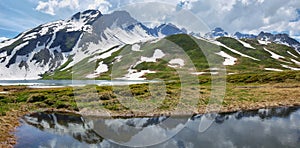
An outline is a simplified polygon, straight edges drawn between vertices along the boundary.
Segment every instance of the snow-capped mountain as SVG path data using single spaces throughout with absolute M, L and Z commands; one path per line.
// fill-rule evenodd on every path
M 177 47 L 166 47 L 169 49 L 153 49 L 153 47 L 163 47 L 162 43 L 164 38 L 174 43 L 184 50 L 199 63 L 196 63 L 198 72 L 192 72 L 198 74 L 205 74 L 211 69 L 201 65 L 207 65 L 204 55 L 197 50 L 199 50 L 195 44 L 195 40 L 219 46 L 222 51 L 216 51 L 211 54 L 221 61 L 225 60 L 223 63 L 231 73 L 238 73 L 250 71 L 258 68 L 264 71 L 300 70 L 300 54 L 292 48 L 300 50 L 300 43 L 285 34 L 279 34 L 275 35 L 262 32 L 258 36 L 247 34 L 237 33 L 231 35 L 221 28 L 216 28 L 205 35 L 206 38 L 201 37 L 199 33 L 190 33 L 188 36 L 186 28 L 181 29 L 170 23 L 160 25 L 153 28 L 148 27 L 134 18 L 127 11 L 116 11 L 109 14 L 103 14 L 99 11 L 95 10 L 89 10 L 77 13 L 68 19 L 47 23 L 19 34 L 16 38 L 3 41 L 0 44 L 0 75 L 1 79 L 37 79 L 41 78 L 48 79 L 72 79 L 72 68 L 76 67 L 88 67 L 90 62 L 94 62 L 96 67 L 90 71 L 83 71 L 78 74 L 86 78 L 90 78 L 111 79 L 110 71 L 114 63 L 122 62 L 122 56 L 117 54 L 126 47 L 126 49 L 131 48 L 130 52 L 140 52 L 147 48 L 148 55 L 153 51 L 153 55 L 137 57 L 135 63 L 125 69 L 126 73 L 120 78 L 140 80 L 148 73 L 159 75 L 159 71 L 165 66 L 167 68 L 184 67 L 185 60 L 176 58 L 169 61 L 155 63 L 163 57 L 171 57 L 171 54 L 165 51 Z M 272 46 L 267 43 L 272 42 L 282 45 Z M 147 63 L 162 64 L 162 65 L 148 66 Z M 253 62 L 251 66 L 240 64 Z M 241 67 L 249 68 L 240 72 Z M 162 76 L 167 73 L 161 73 Z
M 300 51 L 300 43 L 296 40 L 290 37 L 289 36 L 288 34 L 284 34 L 280 33 L 279 34 L 275 34 L 264 32 L 260 32 L 258 35 L 241 33 L 242 32 L 237 32 L 232 35 L 222 29 L 223 28 L 217 27 L 210 32 L 206 33 L 204 37 L 206 38 L 215 39 L 221 37 L 231 37 L 239 39 L 256 39 L 260 41 L 267 42 L 273 42 L 279 44 L 283 44 L 294 48 L 299 51 Z
M 286 34 L 274 34 L 262 32 L 257 36 L 257 39 L 263 41 L 274 42 L 279 44 L 283 44 L 288 46 L 293 47 L 300 52 L 300 43 L 296 40 L 288 36 L 290 35 Z
M 154 28 L 149 28 L 130 16 L 129 12 L 121 11 L 117 11 L 110 14 L 101 14 L 101 12 L 97 10 L 89 10 L 77 13 L 67 20 L 61 20 L 44 24 L 32 29 L 19 34 L 16 38 L 4 41 L 0 43 L 0 77 L 3 79 L 37 79 L 44 73 L 53 71 L 66 62 L 72 57 L 73 59 L 70 65 L 74 65 L 81 60 L 91 55 L 102 52 L 116 46 L 134 43 L 168 35 L 175 34 L 185 33 L 185 29 L 180 29 L 171 24 L 163 24 Z
M 256 35 L 250 34 L 245 34 L 238 32 L 236 32 L 233 36 L 238 39 L 255 39 L 258 37 Z
M 229 37 L 229 34 L 222 29 L 223 28 L 218 27 L 214 29 L 210 32 L 208 33 L 206 33 L 204 37 L 207 38 L 216 39 L 214 38 L 223 37 Z

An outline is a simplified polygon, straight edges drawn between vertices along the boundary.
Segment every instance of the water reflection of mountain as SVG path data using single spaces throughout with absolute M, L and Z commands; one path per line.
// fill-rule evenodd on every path
M 123 147 L 110 141 L 127 145 L 134 144 L 140 145 L 149 141 L 157 141 L 157 139 L 163 139 L 171 133 L 176 133 L 175 136 L 163 143 L 153 146 L 156 147 L 196 147 L 200 146 L 205 147 L 248 147 L 256 147 L 263 146 L 267 147 L 278 146 L 286 146 L 295 147 L 300 145 L 299 141 L 300 137 L 299 130 L 300 112 L 299 108 L 295 107 L 288 108 L 282 107 L 283 108 L 264 109 L 224 114 L 210 114 L 193 116 L 188 122 L 186 128 L 180 130 L 185 120 L 179 117 L 171 118 L 166 116 L 149 118 L 130 118 L 124 119 L 120 118 L 114 119 L 109 119 L 90 117 L 82 117 L 79 115 L 60 113 L 36 113 L 28 115 L 23 118 L 25 122 L 37 128 L 41 131 L 49 133 L 56 134 L 57 139 L 62 138 L 56 141 L 56 146 L 64 146 L 65 141 L 61 135 L 68 135 L 77 144 L 87 144 L 88 146 L 103 147 Z M 203 133 L 198 133 L 198 126 L 203 116 L 210 116 L 215 122 L 208 130 Z M 54 139 L 53 134 L 51 138 L 41 139 L 42 143 L 49 143 L 49 139 Z M 40 138 L 34 134 L 31 135 L 33 140 Z M 157 134 L 157 136 L 148 136 L 152 134 Z M 175 132 L 179 130 L 178 134 Z M 159 125 L 163 122 L 163 125 Z
M 44 131 L 60 135 L 68 134 L 77 140 L 81 142 L 84 142 L 90 144 L 99 143 L 103 141 L 103 138 L 100 136 L 95 132 L 85 123 L 80 115 L 71 114 L 59 113 L 52 113 L 40 112 L 24 116 L 23 120 L 28 124 L 32 125 L 41 130 Z
M 229 118 L 234 118 L 238 120 L 245 118 L 254 117 L 258 117 L 263 120 L 264 119 L 268 119 L 276 117 L 279 117 L 284 118 L 289 116 L 294 112 L 295 112 L 300 108 L 298 107 L 282 107 L 278 108 L 262 109 L 256 110 L 244 111 L 240 111 L 232 113 L 227 113 L 211 114 L 207 114 L 204 116 L 207 116 L 212 119 L 214 119 L 216 123 L 222 123 L 226 120 L 231 119 Z M 200 119 L 203 115 L 196 115 L 191 118 L 191 120 L 195 120 Z
M 171 131 L 175 133 L 179 131 L 178 126 L 181 122 L 183 125 L 186 121 L 186 118 L 180 119 L 175 118 L 175 119 L 164 116 L 156 117 L 148 118 L 150 117 L 140 118 L 119 118 L 115 119 L 111 118 L 87 117 L 74 114 L 44 112 L 40 112 L 24 116 L 23 119 L 26 123 L 35 127 L 43 131 L 59 135 L 69 135 L 78 141 L 90 144 L 98 144 L 102 142 L 104 137 L 108 138 L 119 143 L 129 143 L 137 137 L 141 137 L 139 134 L 147 132 L 155 132 L 155 130 Z M 164 122 L 167 125 L 158 125 Z M 159 134 L 164 136 L 164 133 Z M 170 121 L 165 121 L 168 119 Z

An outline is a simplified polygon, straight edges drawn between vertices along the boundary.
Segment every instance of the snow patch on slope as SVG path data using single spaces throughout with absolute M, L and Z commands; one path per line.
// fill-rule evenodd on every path
M 126 76 L 120 79 L 129 80 L 146 80 L 146 78 L 141 77 L 148 73 L 157 73 L 154 71 L 146 70 L 142 70 L 138 72 L 137 70 L 133 69 L 129 69 L 128 72 L 128 74 L 124 75 Z
M 298 71 L 300 70 L 300 68 L 289 67 L 291 66 L 281 64 L 282 67 L 293 70 Z
M 144 62 L 156 62 L 158 58 L 159 59 L 163 58 L 165 55 L 160 49 L 156 49 L 154 52 L 152 57 L 144 57 L 142 56 L 140 60 L 141 61 L 138 61 L 134 66 L 133 64 L 129 70 L 128 68 L 128 74 L 127 74 L 122 78 L 119 79 L 130 80 L 145 80 L 146 78 L 141 77 L 148 73 L 156 73 L 155 71 L 145 70 L 137 71 L 136 69 L 132 69 L 135 67 L 140 64 Z
M 299 57 L 295 55 L 289 51 L 286 52 L 296 58 L 297 58 Z
M 68 64 L 63 70 L 67 69 L 73 66 L 85 58 L 94 55 L 98 53 L 102 53 L 113 47 L 118 46 L 122 45 L 131 44 L 135 44 L 139 42 L 145 42 L 154 38 L 156 38 L 149 35 L 140 27 L 136 27 L 131 31 L 127 31 L 120 28 L 113 28 L 115 29 L 108 28 L 103 32 L 107 39 L 103 38 L 99 39 L 98 43 L 96 43 L 96 44 L 92 42 L 86 43 L 87 48 L 84 50 L 80 47 L 78 46 L 81 39 L 82 39 L 82 35 L 70 54 L 75 56 L 73 58 L 73 61 Z M 107 57 L 104 55 L 102 56 L 93 58 L 93 59 L 89 60 L 92 61 L 98 58 L 105 57 Z M 120 49 L 115 49 L 111 52 L 107 52 L 107 56 L 108 55 Z
M 221 56 L 225 58 L 225 62 L 224 60 L 223 65 L 226 65 L 224 66 L 229 65 L 234 65 L 237 60 L 237 59 L 231 56 L 223 51 L 221 51 L 217 53 L 216 54 Z
M 4 41 L 9 39 L 10 38 L 4 37 L 0 37 L 0 42 Z
M 265 70 L 270 71 L 275 71 L 279 72 L 284 71 L 280 69 L 270 68 L 264 68 Z
M 35 48 L 30 54 L 22 56 L 18 55 L 16 58 L 16 63 L 11 65 L 8 69 L 5 65 L 10 61 L 7 60 L 3 63 L 0 64 L 0 69 L 2 70 L 0 76 L 2 80 L 20 80 L 24 79 L 28 80 L 35 79 L 40 79 L 41 74 L 43 74 L 47 71 L 51 70 L 56 65 L 61 62 L 57 62 L 51 63 L 51 61 L 48 61 L 48 63 L 36 63 L 36 61 L 35 60 L 31 61 L 28 59 L 33 59 L 34 55 L 40 51 L 40 50 L 45 49 L 45 45 L 39 46 L 38 47 L 38 42 Z M 29 41 L 27 41 L 15 47 L 11 55 L 6 58 L 10 58 L 15 55 L 16 51 L 20 50 L 20 49 L 29 44 Z M 54 47 L 56 48 L 49 49 L 49 51 L 55 50 L 60 51 L 59 47 Z M 64 61 L 65 60 L 67 56 L 65 53 L 62 53 L 62 57 Z M 23 62 L 23 66 L 21 68 L 19 63 L 20 63 Z M 54 58 L 54 54 L 52 53 L 50 58 Z
M 138 42 L 143 42 L 147 41 L 151 39 L 153 39 L 156 37 L 150 36 L 150 35 L 146 33 L 147 32 L 140 27 L 136 25 L 132 31 L 128 31 L 124 30 L 121 28 L 116 28 L 112 29 L 108 28 L 104 31 L 105 36 L 109 37 L 108 38 L 108 40 L 112 40 L 112 39 L 120 42 L 124 44 L 134 44 Z
M 121 47 L 115 48 L 98 56 L 94 56 L 93 58 L 89 59 L 88 63 L 89 62 L 90 62 L 94 61 L 98 59 L 105 59 L 109 57 L 115 52 L 119 51 L 123 46 L 119 46 Z
M 10 56 L 8 57 L 7 58 L 7 59 L 11 59 L 12 56 L 15 55 L 16 52 L 22 48 L 29 44 L 28 40 L 27 42 L 22 43 L 15 47 L 12 52 Z M 6 60 L 4 64 L 3 62 L 3 66 L 7 64 L 8 64 L 9 60 Z M 20 62 L 21 61 L 17 61 L 18 56 L 17 58 L 16 56 L 16 62 Z M 14 65 L 16 65 L 15 63 Z
M 173 59 L 169 61 L 169 65 L 167 66 L 175 68 L 179 66 L 179 67 L 183 67 L 185 64 L 184 65 L 184 60 L 179 58 L 175 59 Z
M 245 57 L 249 58 L 253 60 L 260 61 L 260 60 L 255 58 L 242 53 L 234 49 L 228 47 L 220 42 L 216 41 L 210 41 L 210 42 L 219 46 L 221 46 L 231 51 L 232 52 L 237 54 L 243 57 Z
M 151 57 L 146 57 L 142 56 L 140 60 L 140 61 L 137 62 L 134 66 L 134 67 L 144 62 L 156 62 L 158 58 L 159 59 L 160 59 L 164 57 L 165 55 L 160 49 L 156 49 L 154 52 L 153 56 Z
M 121 62 L 121 58 L 124 57 L 120 55 L 120 56 L 115 57 L 115 62 Z
M 272 42 L 267 41 L 259 40 L 258 40 L 259 44 L 263 45 L 267 45 Z
M 99 65 L 96 69 L 94 73 L 92 74 L 87 75 L 86 78 L 94 78 L 98 77 L 101 73 L 104 73 L 108 71 L 109 69 L 108 70 L 108 65 L 102 63 L 104 62 L 102 60 L 99 64 Z
M 277 59 L 277 60 L 281 58 L 283 59 L 286 58 L 273 52 L 265 48 L 264 49 L 264 50 L 270 53 L 272 58 Z
M 77 63 L 84 59 L 87 55 L 85 55 L 85 54 L 79 47 L 79 43 L 82 37 L 82 34 L 79 38 L 79 39 L 77 43 L 74 47 L 72 51 L 68 54 L 73 55 L 74 55 L 73 60 L 64 68 L 60 70 L 63 71 L 73 66 Z
M 142 51 L 140 49 L 140 45 L 136 44 L 135 44 L 133 45 L 132 46 L 132 51 Z
M 16 38 L 12 39 L 6 40 L 0 43 L 0 49 L 4 47 L 6 47 L 12 44 L 24 36 L 24 34 L 28 33 L 27 32 L 27 31 L 23 33 Z
M 257 48 L 255 48 L 248 43 L 245 42 L 241 40 L 237 39 L 237 41 L 239 41 L 242 45 L 243 43 L 243 46 L 247 48 L 255 49 Z
M 159 42 L 163 37 L 164 36 L 160 37 L 156 38 L 158 39 L 154 39 L 149 43 L 153 44 Z
M 298 65 L 300 65 L 300 62 L 294 59 L 291 59 L 291 61 Z
M 214 75 L 218 75 L 220 73 L 218 72 L 194 72 L 190 74 L 197 75 L 205 75 L 203 74 L 207 75 L 206 74 Z

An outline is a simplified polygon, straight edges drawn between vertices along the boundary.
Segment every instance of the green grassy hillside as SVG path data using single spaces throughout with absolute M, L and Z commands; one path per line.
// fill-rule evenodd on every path
M 133 70 L 137 73 L 147 70 L 151 70 L 138 78 L 156 79 L 155 78 L 170 80 L 178 80 L 180 76 L 180 71 L 184 71 L 185 74 L 194 75 L 198 72 L 198 77 L 204 77 L 212 74 L 217 75 L 225 71 L 228 75 L 237 74 L 255 74 L 272 73 L 272 71 L 281 71 L 300 70 L 300 55 L 292 48 L 284 45 L 272 43 L 266 44 L 260 44 L 256 39 L 243 39 L 242 41 L 248 44 L 254 48 L 247 48 L 239 41 L 233 38 L 225 37 L 218 38 L 216 41 L 212 41 L 204 39 L 197 39 L 188 35 L 181 34 L 169 36 L 156 42 L 150 41 L 133 45 L 125 45 L 119 48 L 118 47 L 114 47 L 102 53 L 86 58 L 72 66 L 65 68 L 72 60 L 72 58 L 58 69 L 53 72 L 49 73 L 43 75 L 43 79 L 70 79 L 74 78 L 81 79 L 110 79 L 123 78 L 130 75 L 129 70 Z M 233 64 L 223 65 L 225 58 L 217 54 L 221 51 L 236 59 Z M 107 66 L 108 70 L 101 73 L 97 73 L 95 71 L 101 62 Z M 182 60 L 184 65 L 180 65 L 180 63 L 170 64 L 171 59 Z M 155 58 L 154 55 L 158 51 L 164 53 L 163 57 Z M 110 56 L 105 58 L 98 58 L 96 57 L 110 52 Z M 138 51 L 132 50 L 133 46 L 139 45 L 140 47 Z M 88 78 L 87 75 L 96 73 L 93 78 Z M 152 59 L 152 61 L 148 61 L 144 59 Z

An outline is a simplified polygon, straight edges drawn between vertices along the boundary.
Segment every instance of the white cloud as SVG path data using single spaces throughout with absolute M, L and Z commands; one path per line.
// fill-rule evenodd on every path
M 54 8 L 53 9 L 54 5 L 57 5 L 57 2 L 55 1 L 51 1 L 51 0 L 47 2 L 45 2 L 39 1 L 39 3 L 37 7 L 36 6 L 36 10 L 41 11 L 48 14 L 53 15 L 55 15 Z
M 232 33 L 236 32 L 236 31 L 257 33 L 261 31 L 287 31 L 300 33 L 299 22 L 294 23 L 289 22 L 297 18 L 297 8 L 300 8 L 300 4 L 298 0 L 284 0 L 286 1 L 278 0 L 230 0 L 226 1 L 220 0 L 198 0 L 190 3 L 193 6 L 189 8 L 193 12 L 212 28 L 219 26 Z
M 0 42 L 1 42 L 10 38 L 5 37 L 0 37 Z
M 112 6 L 110 3 L 104 0 L 94 0 L 94 2 L 88 5 L 88 9 L 97 9 L 101 11 L 103 13 L 107 13 Z
M 57 10 L 64 8 L 68 8 L 74 10 L 74 9 L 78 9 L 79 7 L 79 1 L 77 0 L 49 0 L 45 2 L 43 1 L 39 1 L 37 6 L 36 9 L 37 10 L 51 15 L 55 15 Z
M 231 33 L 235 33 L 237 31 L 248 33 L 252 33 L 256 34 L 261 31 L 276 32 L 288 32 L 292 36 L 300 36 L 300 21 L 292 22 L 290 21 L 296 19 L 300 14 L 296 13 L 298 8 L 299 10 L 300 6 L 299 0 L 284 0 L 286 1 L 278 0 L 226 0 L 228 1 L 220 0 L 209 0 L 211 1 L 203 0 L 164 0 L 158 1 L 155 2 L 163 2 L 171 4 L 179 4 L 182 8 L 187 9 L 193 12 L 196 16 L 200 17 L 203 21 L 205 23 L 212 28 L 217 27 L 221 27 L 227 31 Z M 130 3 L 140 2 L 144 2 L 155 1 L 153 0 L 130 0 Z M 142 14 L 148 11 L 143 11 Z M 156 19 L 160 21 L 162 19 Z
M 219 1 L 215 4 L 218 4 L 219 10 L 225 11 L 229 11 L 233 9 L 234 5 L 236 4 L 236 0 L 228 0 L 226 1 L 222 0 L 224 1 Z
M 89 9 L 98 9 L 105 13 L 109 11 L 111 7 L 111 5 L 108 1 L 104 0 L 87 0 L 83 1 L 75 0 L 50 0 L 46 1 L 39 1 L 37 6 L 35 9 L 44 13 L 52 15 L 56 15 L 58 13 L 63 12 L 63 10 L 67 9 L 75 11 L 81 11 Z
M 289 21 L 294 20 L 300 15 L 295 11 L 300 8 L 299 0 L 226 0 L 228 1 L 220 0 L 144 0 L 87 0 L 83 1 L 75 0 L 39 0 L 36 10 L 52 15 L 65 16 L 65 10 L 71 10 L 72 13 L 89 9 L 97 9 L 104 13 L 107 13 L 119 7 L 135 3 L 158 2 L 167 3 L 173 5 L 179 5 L 183 8 L 192 11 L 197 16 L 204 20 L 202 21 L 212 28 L 217 27 L 221 27 L 231 33 L 238 31 L 248 33 L 258 33 L 261 31 L 267 31 L 271 32 L 275 31 L 279 32 L 284 31 L 288 31 L 291 36 L 295 36 L 300 35 L 300 21 L 292 22 Z M 156 19 L 161 23 L 165 19 L 163 15 Z M 147 9 L 138 13 L 143 13 L 148 16 Z M 170 9 L 166 8 L 166 12 Z

